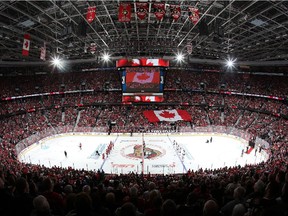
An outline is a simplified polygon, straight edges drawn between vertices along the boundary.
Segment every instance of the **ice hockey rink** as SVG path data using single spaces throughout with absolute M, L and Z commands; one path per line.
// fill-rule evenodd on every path
M 248 143 L 244 140 L 230 135 L 216 134 L 198 134 L 180 135 L 176 134 L 147 135 L 140 134 L 131 136 L 127 134 L 121 135 L 82 135 L 63 134 L 46 138 L 36 143 L 25 149 L 17 156 L 21 162 L 44 165 L 48 167 L 56 166 L 63 167 L 71 167 L 76 169 L 95 170 L 103 170 L 107 173 L 114 173 L 116 174 L 134 172 L 138 173 L 165 174 L 170 174 L 185 173 L 189 170 L 198 170 L 199 168 L 208 169 L 221 168 L 219 167 L 250 164 L 254 164 L 269 159 L 267 154 L 263 149 L 260 154 L 258 149 L 249 149 L 249 154 L 246 153 Z M 110 144 L 111 150 L 107 157 L 106 153 Z M 66 158 L 64 151 L 68 152 Z M 143 142 L 145 147 L 143 152 Z M 82 147 L 80 149 L 80 142 Z

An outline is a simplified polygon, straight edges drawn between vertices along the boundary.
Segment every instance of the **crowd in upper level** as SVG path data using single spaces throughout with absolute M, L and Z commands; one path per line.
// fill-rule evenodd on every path
M 288 81 L 288 76 L 280 76 L 258 75 L 248 74 L 204 72 L 182 71 L 169 69 L 165 71 L 164 80 L 164 87 L 167 89 L 183 88 L 181 89 L 202 89 L 203 87 L 207 90 L 215 91 L 221 89 L 232 91 L 266 95 L 272 95 L 280 97 L 286 97 L 288 93 L 288 88 L 286 84 Z M 27 76 L 21 76 L 21 78 L 12 76 L 8 77 L 1 77 L 0 84 L 0 94 L 1 98 L 22 95 L 27 95 L 48 92 L 58 92 L 78 90 L 92 89 L 97 91 L 105 89 L 121 89 L 121 71 L 93 71 L 95 72 L 71 73 L 63 73 L 47 75 Z

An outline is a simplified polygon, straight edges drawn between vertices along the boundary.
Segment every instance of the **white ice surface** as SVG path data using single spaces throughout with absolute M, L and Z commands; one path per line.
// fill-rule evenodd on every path
M 129 173 L 130 171 L 141 173 L 143 169 L 144 173 L 160 174 L 185 173 L 190 169 L 195 170 L 202 168 L 217 168 L 225 166 L 232 166 L 258 163 L 267 159 L 267 155 L 263 150 L 261 153 L 257 152 L 255 157 L 255 149 L 249 154 L 244 153 L 243 157 L 241 157 L 242 149 L 246 150 L 247 143 L 241 139 L 230 136 L 222 135 L 194 135 L 145 135 L 144 138 L 148 154 L 155 151 L 157 156 L 150 158 L 145 158 L 142 160 L 141 154 L 138 158 L 133 155 L 135 145 L 142 145 L 143 142 L 141 134 L 132 136 L 126 135 L 70 135 L 61 135 L 45 139 L 37 143 L 22 151 L 18 156 L 19 160 L 23 162 L 43 165 L 50 167 L 55 165 L 61 167 L 71 167 L 77 169 L 82 169 L 95 170 L 102 169 L 107 173 Z M 108 158 L 102 159 L 102 153 L 105 152 L 110 141 L 114 142 L 114 146 Z M 214 137 L 212 143 L 205 143 L 210 137 Z M 178 146 L 178 153 L 175 145 L 173 145 L 174 139 Z M 95 153 L 97 149 L 100 154 L 99 158 Z M 82 149 L 78 148 L 80 143 L 82 144 Z M 67 153 L 67 159 L 64 154 L 65 150 Z M 183 150 L 185 150 L 185 154 L 183 157 Z

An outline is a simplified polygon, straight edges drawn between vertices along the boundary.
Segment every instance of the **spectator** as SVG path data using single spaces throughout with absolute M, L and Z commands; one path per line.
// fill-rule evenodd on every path
M 34 210 L 32 211 L 31 216 L 52 216 L 50 207 L 49 203 L 45 197 L 41 195 L 36 196 L 33 201 Z
M 164 201 L 162 205 L 161 212 L 162 214 L 160 215 L 165 216 L 177 216 L 176 212 L 177 206 L 176 208 L 176 203 L 172 200 L 170 199 L 168 199 Z
M 205 202 L 203 209 L 203 216 L 218 216 L 219 214 L 219 207 L 217 203 L 213 200 L 209 200 Z
M 43 189 L 42 195 L 45 196 L 48 201 L 53 214 L 58 215 L 63 215 L 64 213 L 64 201 L 61 195 L 60 194 L 53 191 L 54 187 L 54 184 L 51 178 L 48 177 L 44 179 L 42 185 L 42 191 Z
M 244 216 L 246 212 L 246 209 L 244 205 L 240 203 L 241 204 L 236 204 L 233 209 L 232 216 Z
M 244 199 L 246 191 L 244 187 L 240 186 L 238 186 L 238 187 L 234 189 L 234 195 L 233 193 L 234 200 L 233 200 L 229 202 L 221 208 L 221 212 L 222 212 L 224 216 L 228 216 L 232 214 L 234 206 L 238 204 L 243 204 L 245 203 L 245 199 Z
M 14 215 L 18 215 L 29 216 L 33 208 L 33 198 L 29 193 L 29 186 L 27 181 L 23 178 L 20 178 L 16 180 L 16 189 L 14 193 L 14 205 L 13 209 L 14 211 Z

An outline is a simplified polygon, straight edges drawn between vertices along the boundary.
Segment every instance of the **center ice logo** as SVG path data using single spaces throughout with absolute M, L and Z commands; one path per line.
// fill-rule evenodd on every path
M 158 151 L 158 149 L 155 149 L 159 146 L 147 147 L 146 146 L 144 150 L 143 148 L 143 145 L 138 144 L 136 145 L 130 145 L 125 148 L 124 147 L 121 151 L 121 154 L 125 157 L 127 157 L 133 159 L 140 159 L 143 157 L 143 153 L 145 159 L 156 159 L 156 158 L 165 154 L 165 149 L 163 152 L 160 146 Z M 133 152 L 131 153 L 125 153 L 129 150 Z

